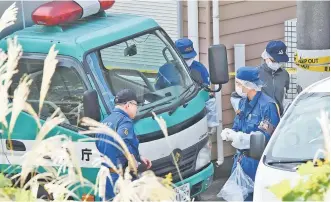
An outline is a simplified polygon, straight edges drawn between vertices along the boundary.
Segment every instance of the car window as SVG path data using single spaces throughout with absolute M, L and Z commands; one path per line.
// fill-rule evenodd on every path
M 41 113 L 41 118 L 44 119 L 51 116 L 56 109 L 59 107 L 66 119 L 65 123 L 77 126 L 79 120 L 83 114 L 83 95 L 86 89 L 84 84 L 81 78 L 78 74 L 73 67 L 62 66 L 58 65 L 53 76 L 51 80 L 51 84 L 47 93 L 43 107 Z M 19 72 L 13 76 L 13 83 L 9 91 L 10 94 L 13 94 L 13 92 L 18 85 L 21 77 L 25 74 L 28 74 L 33 81 L 30 90 L 28 101 L 32 106 L 37 113 L 39 112 L 39 100 L 41 88 L 43 72 L 43 60 L 25 59 L 21 59 L 18 66 Z
M 98 78 L 98 82 L 105 100 L 108 100 L 121 90 L 125 88 L 133 90 L 137 95 L 138 99 L 143 105 L 139 107 L 138 116 L 147 113 L 143 111 L 153 108 L 153 110 L 157 111 L 165 109 L 174 104 L 178 103 L 178 99 L 188 99 L 190 96 L 182 96 L 186 92 L 192 95 L 193 91 L 186 91 L 188 89 L 193 86 L 193 82 L 184 63 L 173 46 L 170 40 L 162 30 L 152 30 L 147 33 L 144 33 L 139 36 L 134 36 L 116 44 L 112 44 L 109 46 L 88 54 L 86 58 L 89 65 L 94 76 Z M 107 93 L 107 89 L 111 92 L 112 96 Z M 110 105 L 113 105 L 110 100 Z
M 318 121 L 322 110 L 330 115 L 330 93 L 308 93 L 304 95 L 294 103 L 294 107 L 284 115 L 282 122 L 278 127 L 277 133 L 273 134 L 275 137 L 272 142 L 269 142 L 270 146 L 267 155 L 268 160 L 277 160 L 281 161 L 288 160 L 292 160 L 313 159 L 317 151 L 318 151 L 324 148 L 324 138 L 320 123 Z

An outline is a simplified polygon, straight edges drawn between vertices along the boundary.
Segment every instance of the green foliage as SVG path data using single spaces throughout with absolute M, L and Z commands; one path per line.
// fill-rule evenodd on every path
M 0 193 L 1 191 L 3 196 L 4 195 L 8 197 L 10 199 L 14 201 L 35 201 L 35 199 L 32 195 L 32 193 L 28 190 L 24 190 L 20 188 L 9 187 L 5 187 L 0 189 Z
M 273 193 L 279 198 L 281 198 L 289 192 L 290 189 L 291 191 L 290 181 L 288 180 L 285 180 L 281 181 L 281 182 L 270 187 L 269 186 L 269 190 Z
M 5 199 L 9 199 L 15 201 L 35 201 L 35 199 L 32 195 L 31 191 L 13 187 L 11 186 L 13 185 L 10 179 L 6 178 L 1 172 L 0 175 L 0 196 L 1 194 L 0 200 Z
M 11 180 L 7 178 L 1 173 L 0 174 L 0 188 L 11 187 L 12 185 L 12 184 Z
M 285 201 L 323 201 L 326 193 L 329 189 L 330 185 L 330 162 L 327 160 L 323 162 L 318 159 L 314 165 L 311 161 L 306 163 L 299 166 L 297 172 L 302 178 L 292 189 L 289 180 L 284 180 L 279 183 L 269 187 L 269 190 L 276 195 L 276 197 Z

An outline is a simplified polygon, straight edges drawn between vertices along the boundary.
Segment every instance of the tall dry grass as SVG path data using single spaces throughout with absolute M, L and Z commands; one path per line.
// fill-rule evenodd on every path
M 0 92 L 2 96 L 0 98 L 0 121 L 3 133 L 7 132 L 10 145 L 12 149 L 11 136 L 15 129 L 15 124 L 19 115 L 23 112 L 30 113 L 37 123 L 38 129 L 36 137 L 32 149 L 26 152 L 23 157 L 20 165 L 12 165 L 3 172 L 20 168 L 22 171 L 10 177 L 13 180 L 17 180 L 19 188 L 15 189 L 11 189 L 11 184 L 4 187 L 0 187 L 0 200 L 17 200 L 22 199 L 26 201 L 33 201 L 37 198 L 38 187 L 42 186 L 52 195 L 54 200 L 68 200 L 69 196 L 77 200 L 82 199 L 74 192 L 82 187 L 90 187 L 90 194 L 105 196 L 105 189 L 106 179 L 110 178 L 108 170 L 103 167 L 99 169 L 95 185 L 84 178 L 75 151 L 75 146 L 70 137 L 65 134 L 60 134 L 44 139 L 50 131 L 65 121 L 60 115 L 60 109 L 58 109 L 42 124 L 39 117 L 51 83 L 51 79 L 56 69 L 57 60 L 56 57 L 58 52 L 53 44 L 44 62 L 44 66 L 43 73 L 39 104 L 39 113 L 35 112 L 28 101 L 32 81 L 27 74 L 21 80 L 12 97 L 8 93 L 9 87 L 11 86 L 13 76 L 18 72 L 17 67 L 18 62 L 22 55 L 22 47 L 19 43 L 17 37 L 7 40 L 8 49 L 7 53 L 0 51 Z M 138 175 L 135 159 L 130 153 L 124 142 L 118 134 L 114 131 L 100 123 L 88 118 L 83 118 L 82 123 L 90 128 L 88 131 L 82 131 L 81 134 L 103 133 L 112 137 L 120 144 L 119 148 L 125 155 L 129 162 L 129 167 L 124 170 L 118 167 L 105 156 L 95 159 L 95 166 L 100 166 L 101 163 L 105 163 L 114 169 L 120 176 L 116 184 L 114 184 L 116 195 L 114 201 L 158 201 L 162 200 L 173 201 L 175 196 L 170 175 L 165 179 L 155 176 L 152 171 L 148 171 L 142 174 L 141 177 L 133 181 L 129 171 L 132 170 Z M 10 26 L 16 21 L 17 9 L 14 2 L 5 12 L 0 19 L 0 31 Z M 156 117 L 164 133 L 167 134 L 164 120 Z M 97 139 L 89 138 L 78 140 L 81 141 L 94 141 Z M 47 172 L 38 173 L 38 168 L 43 168 Z M 8 124 L 6 118 L 11 112 L 11 118 Z M 12 103 L 8 100 L 12 98 Z M 27 180 L 29 175 L 32 176 Z
M 17 19 L 18 8 L 16 6 L 16 2 L 14 2 L 10 7 L 6 9 L 4 13 L 2 15 L 0 19 L 0 32 L 1 32 L 6 28 L 14 24 Z

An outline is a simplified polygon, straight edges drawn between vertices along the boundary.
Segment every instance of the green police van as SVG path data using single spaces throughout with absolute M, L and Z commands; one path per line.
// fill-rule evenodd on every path
M 17 36 L 19 42 L 23 48 L 24 53 L 18 65 L 19 72 L 14 75 L 13 83 L 8 93 L 12 94 L 23 74 L 29 74 L 33 81 L 28 101 L 38 112 L 39 96 L 43 72 L 43 62 L 50 48 L 54 43 L 59 51 L 57 58 L 58 62 L 41 114 L 42 120 L 48 117 L 59 107 L 66 121 L 50 132 L 49 137 L 60 133 L 68 135 L 75 141 L 88 137 L 77 132 L 83 129 L 79 123 L 81 117 L 90 117 L 100 122 L 111 113 L 114 106 L 113 100 L 116 93 L 123 88 L 129 88 L 134 90 L 143 103 L 139 108 L 138 116 L 135 121 L 135 130 L 140 142 L 140 153 L 153 161 L 152 169 L 156 175 L 163 177 L 172 172 L 174 182 L 178 187 L 177 200 L 183 199 L 182 193 L 195 197 L 206 190 L 210 185 L 213 179 L 214 169 L 211 160 L 211 144 L 209 140 L 206 116 L 206 107 L 205 103 L 209 97 L 208 89 L 199 84 L 199 78 L 189 72 L 187 65 L 176 49 L 172 41 L 167 34 L 153 19 L 125 14 L 106 14 L 104 10 L 110 8 L 113 1 L 103 1 L 85 10 L 85 4 L 80 4 L 74 1 L 68 2 L 59 1 L 46 3 L 37 8 L 32 14 L 32 18 L 36 25 L 17 31 L 8 37 Z M 20 165 L 20 157 L 32 147 L 35 137 L 36 125 L 33 118 L 28 113 L 21 113 L 17 121 L 11 138 L 15 141 L 12 152 L 7 148 L 1 151 L 0 155 L 13 154 L 1 159 L 1 166 Z M 209 47 L 209 67 L 211 83 L 221 86 L 228 81 L 226 50 L 222 44 Z M 100 154 L 92 152 L 97 149 L 94 142 L 77 142 L 76 147 L 83 176 L 94 184 L 99 168 L 92 165 L 93 159 Z M 172 63 L 180 73 L 180 85 L 172 86 L 162 89 L 156 90 L 154 86 L 158 69 L 166 63 Z M 163 118 L 167 123 L 171 148 L 170 149 L 159 126 L 152 116 L 152 111 Z M 180 179 L 171 156 L 172 152 L 178 153 L 177 161 L 183 180 Z M 7 50 L 6 37 L 0 41 L 0 49 Z

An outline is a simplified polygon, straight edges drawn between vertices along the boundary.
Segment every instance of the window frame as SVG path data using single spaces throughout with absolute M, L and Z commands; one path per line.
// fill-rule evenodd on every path
M 193 83 L 195 83 L 193 79 L 191 78 L 190 69 L 188 68 L 186 63 L 171 39 L 167 34 L 162 28 L 158 27 L 159 28 L 155 28 L 151 29 L 138 33 L 132 35 L 105 45 L 101 46 L 94 51 L 95 52 L 98 57 L 98 61 L 99 65 L 102 70 L 102 71 L 107 70 L 108 70 L 104 65 L 101 52 L 104 49 L 113 47 L 123 43 L 129 40 L 146 35 L 151 34 L 151 32 L 154 32 L 153 36 L 160 38 L 158 39 L 161 41 L 163 40 L 155 33 L 156 31 L 160 31 L 160 33 L 174 50 L 179 58 L 179 59 L 183 64 L 184 69 L 180 70 L 178 68 L 179 73 L 181 74 L 181 78 L 183 78 L 183 82 L 186 83 L 185 79 L 189 79 L 192 83 L 192 85 L 196 85 Z M 166 58 L 164 64 L 166 64 L 167 63 Z M 186 72 L 188 74 L 185 76 Z M 93 51 L 89 52 L 89 53 L 93 52 Z M 173 55 L 171 55 L 172 57 L 173 59 Z M 182 71 L 187 71 L 185 72 Z
M 185 100 L 185 102 L 189 102 L 191 100 L 199 93 L 201 89 L 192 78 L 190 72 L 190 70 L 186 63 L 184 59 L 177 48 L 176 48 L 175 44 L 171 38 L 168 35 L 163 28 L 162 28 L 158 26 L 153 28 L 152 28 L 139 32 L 127 36 L 99 46 L 92 48 L 84 53 L 83 58 L 83 66 L 86 73 L 87 74 L 92 77 L 91 78 L 94 83 L 95 83 L 96 89 L 99 95 L 101 92 L 100 88 L 96 80 L 97 78 L 95 77 L 90 69 L 89 65 L 87 61 L 87 56 L 92 53 L 96 53 L 98 57 L 98 61 L 100 69 L 101 68 L 105 68 L 101 59 L 100 52 L 98 52 L 102 49 L 116 45 L 128 40 L 132 38 L 138 37 L 149 33 L 154 31 L 159 30 L 161 33 L 169 43 L 169 45 L 173 48 L 183 65 L 185 69 L 188 73 L 188 76 L 191 80 L 194 87 L 194 88 L 193 92 L 188 95 Z M 171 106 L 167 107 L 157 110 L 155 110 L 155 113 L 163 113 L 173 109 L 177 108 L 176 104 L 172 104 Z M 108 115 L 111 114 L 112 110 L 106 104 L 104 99 L 101 100 Z M 110 89 L 110 93 L 112 93 L 111 91 Z
M 91 90 L 93 89 L 91 85 L 88 80 L 87 76 L 84 71 L 82 63 L 78 61 L 78 60 L 74 58 L 69 56 L 57 55 L 56 58 L 58 61 L 57 66 L 60 66 L 71 69 L 76 73 L 81 80 L 82 83 L 85 89 L 85 91 Z M 47 56 L 46 54 L 34 53 L 24 53 L 21 58 L 21 59 L 40 60 L 44 61 Z M 80 130 L 86 130 L 83 128 L 75 125 L 64 123 L 62 123 L 58 126 L 77 132 Z M 44 121 L 48 118 L 44 116 L 40 115 L 40 119 Z

